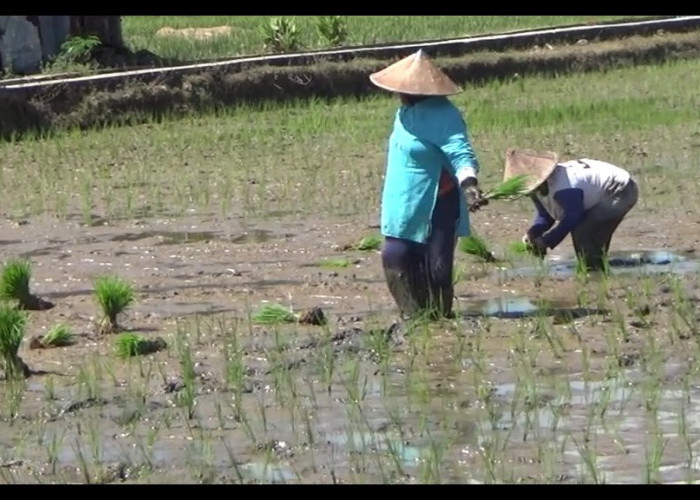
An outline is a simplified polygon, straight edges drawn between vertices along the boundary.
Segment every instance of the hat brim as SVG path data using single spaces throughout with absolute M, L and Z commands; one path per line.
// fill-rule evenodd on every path
M 506 163 L 504 172 L 503 181 L 506 181 L 514 177 L 524 175 L 528 178 L 523 190 L 523 194 L 527 196 L 531 195 L 547 180 L 557 167 L 559 160 L 558 154 L 550 151 L 538 152 L 530 150 L 516 150 L 512 149 L 506 152 Z

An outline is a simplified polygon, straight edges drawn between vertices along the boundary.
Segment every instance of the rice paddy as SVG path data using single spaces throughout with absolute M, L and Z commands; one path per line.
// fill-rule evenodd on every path
M 465 114 L 481 165 L 480 185 L 498 186 L 507 148 L 556 149 L 562 156 L 599 158 L 625 166 L 640 182 L 640 201 L 613 239 L 612 272 L 603 276 L 578 273 L 569 240 L 541 261 L 513 248 L 535 215 L 528 199 L 497 200 L 469 216 L 473 230 L 499 258 L 495 263 L 458 251 L 454 278 L 456 319 L 396 326 L 396 310 L 383 280 L 377 231 L 385 148 L 397 101 L 389 95 L 274 105 L 236 105 L 225 111 L 139 125 L 60 133 L 53 137 L 1 143 L 0 181 L 3 194 L 3 262 L 24 258 L 32 267 L 18 283 L 55 304 L 51 309 L 22 310 L 10 300 L 0 312 L 4 380 L 0 384 L 0 481 L 4 483 L 691 483 L 700 480 L 697 458 L 700 429 L 696 418 L 699 381 L 697 245 L 700 127 L 697 121 L 700 62 L 692 60 L 591 74 L 524 78 L 468 87 L 453 100 Z M 30 338 L 47 339 L 59 324 L 70 343 L 31 350 Z M 113 286 L 97 287 L 109 275 Z

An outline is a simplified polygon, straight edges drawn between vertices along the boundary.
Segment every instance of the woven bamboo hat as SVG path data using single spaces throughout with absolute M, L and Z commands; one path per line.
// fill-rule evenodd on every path
M 398 93 L 416 95 L 444 96 L 458 94 L 463 90 L 454 82 L 420 49 L 415 53 L 400 60 L 381 70 L 370 75 L 370 81 L 377 86 L 386 90 Z
M 559 161 L 559 157 L 556 152 L 546 151 L 520 150 L 510 149 L 506 153 L 505 167 L 503 181 L 522 175 L 528 175 L 529 177 L 526 183 L 525 190 L 527 194 L 530 194 L 538 188 L 541 184 L 545 182 L 555 169 Z

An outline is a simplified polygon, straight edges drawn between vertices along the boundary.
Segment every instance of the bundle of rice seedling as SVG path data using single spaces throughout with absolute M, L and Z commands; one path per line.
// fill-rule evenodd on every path
M 127 358 L 136 356 L 152 354 L 159 351 L 167 348 L 167 343 L 160 336 L 153 339 L 147 339 L 146 337 L 133 333 L 122 333 L 117 337 L 115 345 L 115 351 L 117 355 L 122 358 Z
M 370 250 L 376 250 L 381 247 L 382 239 L 381 235 L 370 235 L 363 238 L 359 242 L 356 247 L 357 250 L 365 251 Z
M 521 241 L 517 241 L 509 244 L 508 248 L 510 253 L 517 254 L 524 254 L 529 253 L 529 245 Z
M 321 267 L 333 269 L 336 268 L 344 268 L 348 267 L 352 264 L 351 260 L 344 258 L 327 258 L 329 259 L 324 259 L 318 262 L 318 265 Z
M 44 310 L 52 308 L 53 304 L 47 301 L 41 299 L 31 293 L 30 289 L 31 267 L 31 263 L 24 259 L 10 259 L 4 264 L 0 278 L 0 299 L 16 301 L 19 308 L 26 310 Z
M 297 316 L 288 309 L 278 304 L 265 304 L 255 313 L 254 313 L 251 319 L 253 323 L 267 325 L 297 322 Z
M 120 331 L 120 326 L 116 318 L 125 311 L 135 301 L 135 292 L 133 286 L 129 283 L 116 276 L 107 275 L 96 278 L 94 282 L 94 294 L 103 314 L 103 321 L 99 329 L 104 333 L 110 333 Z
M 490 201 L 493 200 L 513 200 L 525 195 L 527 183 L 529 175 L 525 174 L 515 176 L 503 182 L 485 194 L 484 198 Z
M 498 260 L 493 253 L 484 239 L 479 236 L 472 230 L 470 235 L 459 239 L 458 246 L 459 250 L 464 253 L 476 256 L 481 258 L 488 262 L 495 262 Z
M 115 347 L 115 352 L 118 357 L 125 358 L 136 356 L 141 352 L 142 344 L 146 343 L 147 339 L 135 333 L 122 333 L 116 338 Z
M 18 352 L 24 337 L 26 325 L 29 316 L 24 312 L 7 303 L 2 303 L 0 306 L 0 356 L 2 357 L 6 379 L 19 378 L 28 376 L 28 369 L 19 356 Z
M 63 324 L 58 324 L 51 328 L 41 339 L 41 344 L 44 346 L 52 346 L 57 347 L 72 345 L 73 334 L 69 327 Z

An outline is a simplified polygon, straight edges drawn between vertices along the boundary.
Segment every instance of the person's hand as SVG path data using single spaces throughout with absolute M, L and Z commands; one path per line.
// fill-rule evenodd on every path
M 542 259 L 546 256 L 547 250 L 547 246 L 544 242 L 541 237 L 537 237 L 532 239 L 529 238 L 529 235 L 526 235 L 529 241 L 527 243 L 529 252 L 538 257 Z
M 531 241 L 530 235 L 528 231 L 522 238 L 522 243 L 526 245 L 530 245 Z
M 483 192 L 479 189 L 477 180 L 472 177 L 466 180 L 463 184 L 464 191 L 468 208 L 470 212 L 474 212 L 482 206 L 488 205 L 488 199 L 484 197 Z

